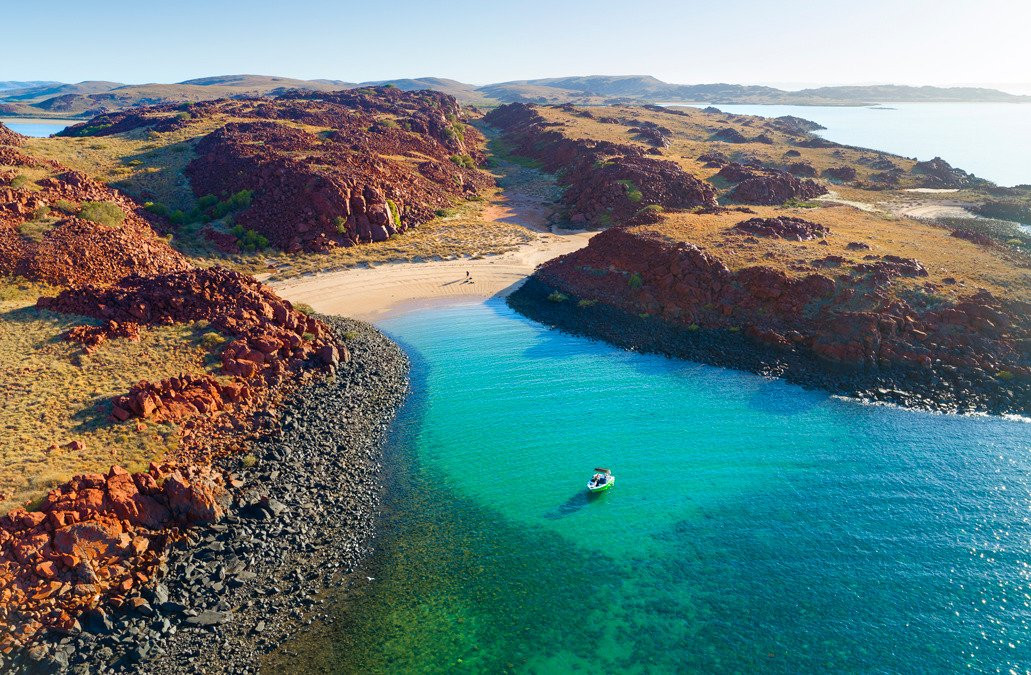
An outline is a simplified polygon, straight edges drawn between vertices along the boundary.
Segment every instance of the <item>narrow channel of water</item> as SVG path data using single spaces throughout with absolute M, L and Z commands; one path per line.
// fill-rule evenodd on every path
M 58 133 L 70 125 L 80 122 L 82 120 L 40 119 L 16 118 L 4 118 L 0 117 L 0 123 L 2 123 L 13 131 L 27 136 L 36 137 L 46 137 Z
M 341 672 L 440 672 L 461 666 L 473 671 L 566 672 L 579 669 L 603 672 L 864 670 L 869 671 L 1019 670 L 1031 663 L 1031 615 L 1031 423 L 997 418 L 946 416 L 859 404 L 743 373 L 634 353 L 547 329 L 515 314 L 498 300 L 418 310 L 383 321 L 382 328 L 405 344 L 415 363 L 415 394 L 396 425 L 390 460 L 392 476 L 378 552 L 356 593 L 337 604 L 338 624 L 303 636 L 290 648 L 303 654 L 283 665 Z M 584 485 L 594 466 L 610 466 L 618 478 L 616 489 L 593 500 L 584 496 Z

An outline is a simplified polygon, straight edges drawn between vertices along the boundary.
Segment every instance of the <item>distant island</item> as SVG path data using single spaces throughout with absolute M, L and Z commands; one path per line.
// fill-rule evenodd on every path
M 720 83 L 698 84 L 673 84 L 648 76 L 581 76 L 504 82 L 479 86 L 439 77 L 410 78 L 357 83 L 325 79 L 307 80 L 261 75 L 224 75 L 188 80 L 177 83 L 128 84 L 104 81 L 86 81 L 77 83 L 0 81 L 0 115 L 27 117 L 88 117 L 139 106 L 280 94 L 290 90 L 329 91 L 370 86 L 393 86 L 406 91 L 429 89 L 449 94 L 465 105 L 490 107 L 513 102 L 549 104 L 606 105 L 626 103 L 699 102 L 718 104 L 774 104 L 864 106 L 880 103 L 924 102 L 1031 102 L 1031 96 L 1016 95 L 989 88 L 885 85 L 819 87 L 790 91 L 767 86 Z

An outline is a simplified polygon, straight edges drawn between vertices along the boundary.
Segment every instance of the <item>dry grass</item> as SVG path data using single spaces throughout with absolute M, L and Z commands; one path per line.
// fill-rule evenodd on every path
M 171 425 L 144 424 L 139 432 L 134 421 L 119 424 L 108 421 L 110 397 L 124 393 L 141 378 L 155 380 L 185 372 L 204 373 L 206 352 L 199 344 L 201 328 L 181 325 L 145 330 L 139 342 L 117 339 L 104 344 L 93 355 L 85 355 L 79 347 L 59 339 L 64 331 L 89 320 L 35 309 L 34 298 L 48 290 L 36 284 L 6 280 L 0 282 L 0 379 L 4 384 L 4 403 L 0 416 L 0 513 L 23 504 L 78 472 L 105 470 L 116 463 L 135 470 L 176 447 L 178 434 Z M 84 442 L 84 450 L 76 453 L 62 447 L 74 439 Z
M 716 150 L 736 159 L 754 157 L 771 166 L 782 166 L 801 161 L 811 163 L 821 174 L 825 169 L 847 164 L 857 169 L 859 180 L 867 180 L 876 170 L 857 163 L 858 158 L 887 157 L 908 173 L 916 161 L 877 151 L 846 148 L 802 148 L 789 145 L 789 135 L 764 125 L 764 118 L 744 115 L 710 114 L 695 108 L 677 108 L 683 115 L 655 111 L 633 106 L 607 106 L 587 109 L 597 118 L 618 118 L 631 124 L 635 121 L 649 121 L 670 128 L 675 134 L 671 146 L 663 150 L 663 158 L 676 162 L 689 172 L 705 179 L 719 170 L 705 167 L 697 159 L 699 155 Z M 562 123 L 562 133 L 573 138 L 591 138 L 638 145 L 643 148 L 651 147 L 628 132 L 628 124 L 604 122 L 578 116 L 558 108 L 538 108 L 539 112 L 550 122 Z M 750 139 L 762 133 L 772 138 L 775 143 L 729 143 L 711 140 L 714 131 L 731 127 Z M 850 200 L 871 201 L 883 199 L 884 190 L 854 190 Z M 918 181 L 905 175 L 900 187 L 914 187 Z M 790 148 L 799 151 L 799 157 L 785 157 L 784 153 Z
M 32 138 L 25 143 L 26 151 L 39 157 L 53 159 L 70 168 L 80 171 L 117 188 L 141 202 L 150 201 L 162 202 L 171 208 L 190 209 L 195 201 L 183 170 L 194 157 L 193 141 L 231 120 L 225 118 L 214 117 L 200 120 L 183 129 L 167 133 L 156 133 L 146 129 L 139 129 L 118 135 L 78 138 L 66 137 Z
M 468 201 L 448 210 L 446 214 L 384 241 L 346 248 L 337 248 L 327 253 L 261 253 L 250 255 L 231 256 L 221 263 L 254 274 L 265 274 L 276 280 L 314 272 L 337 270 L 362 265 L 373 265 L 391 262 L 413 262 L 504 254 L 534 239 L 533 232 L 518 224 L 491 219 L 489 215 L 490 201 Z
M 940 286 L 938 294 L 948 296 L 967 294 L 978 288 L 984 288 L 1003 296 L 1027 298 L 1031 287 L 1031 270 L 1012 253 L 1001 248 L 985 248 L 968 241 L 952 237 L 948 229 L 909 219 L 892 219 L 842 206 L 831 206 L 812 209 L 788 209 L 777 207 L 753 207 L 758 216 L 736 212 L 711 215 L 669 212 L 661 223 L 635 228 L 641 231 L 654 233 L 678 241 L 688 241 L 713 252 L 733 270 L 754 265 L 764 265 L 783 270 L 795 275 L 816 272 L 835 274 L 846 272 L 854 265 L 869 262 L 864 256 L 890 254 L 918 260 L 928 271 L 930 277 L 900 280 L 899 285 L 917 287 L 929 282 Z M 736 223 L 756 216 L 766 217 L 791 214 L 830 228 L 825 245 L 816 241 L 798 242 L 772 238 L 754 237 L 728 230 Z M 839 267 L 827 267 L 813 262 L 831 255 L 846 259 Z M 861 242 L 870 246 L 870 250 L 849 250 L 846 245 L 851 242 Z M 943 284 L 946 277 L 954 277 L 958 284 Z

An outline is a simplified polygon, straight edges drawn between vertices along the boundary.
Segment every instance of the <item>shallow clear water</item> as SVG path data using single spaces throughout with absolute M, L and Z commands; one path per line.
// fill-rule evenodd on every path
M 339 605 L 337 627 L 311 636 L 289 666 L 352 672 L 444 671 L 460 665 L 474 671 L 566 672 L 581 668 L 600 672 L 861 670 L 907 672 L 1028 667 L 1031 612 L 1031 424 L 1016 420 L 938 415 L 860 404 L 744 373 L 635 353 L 547 329 L 492 301 L 418 310 L 383 321 L 381 327 L 404 344 L 413 357 L 415 393 L 395 426 L 391 484 L 378 552 L 357 594 Z M 618 479 L 614 490 L 589 500 L 583 487 L 594 466 L 609 466 Z
M 953 165 L 1002 185 L 1031 184 L 1031 104 L 979 103 L 893 103 L 875 107 L 759 105 L 715 105 L 724 112 L 772 117 L 794 115 L 820 123 L 828 129 L 817 133 L 836 142 L 881 150 L 925 160 L 940 156 Z
M 23 118 L 0 118 L 0 122 L 15 132 L 28 136 L 35 137 L 46 137 L 61 131 L 70 125 L 79 122 L 76 120 L 38 120 L 27 121 Z

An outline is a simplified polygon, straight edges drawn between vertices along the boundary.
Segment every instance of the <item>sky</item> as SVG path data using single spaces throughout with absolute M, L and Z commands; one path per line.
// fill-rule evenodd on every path
M 1031 3 L 1024 0 L 867 0 L 836 1 L 690 0 L 459 0 L 267 1 L 209 0 L 133 1 L 2 0 L 3 34 L 0 80 L 107 80 L 130 83 L 175 82 L 202 76 L 244 73 L 357 81 L 426 76 L 446 77 L 476 84 L 569 75 L 651 75 L 673 83 L 733 82 L 798 88 L 816 84 L 870 84 L 987 85 L 1031 88 L 1031 42 L 1026 35 L 1031 19 Z

